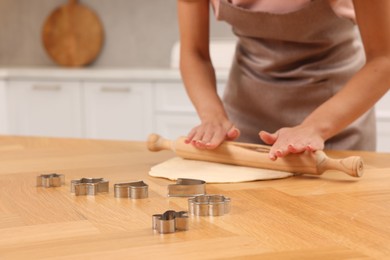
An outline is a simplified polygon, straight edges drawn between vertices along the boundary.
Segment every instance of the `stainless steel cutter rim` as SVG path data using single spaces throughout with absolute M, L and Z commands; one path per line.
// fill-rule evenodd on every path
M 175 233 L 173 232 L 180 231 L 185 231 L 189 229 L 188 226 L 188 221 L 189 217 L 187 211 L 181 211 L 177 212 L 172 210 L 168 210 L 162 214 L 154 214 L 152 217 L 152 229 L 157 231 L 162 234 Z
M 202 180 L 196 179 L 183 178 L 179 178 L 176 180 L 176 184 L 172 184 L 168 185 L 168 196 L 171 197 L 189 197 L 201 195 L 206 194 L 206 182 Z
M 230 212 L 230 205 L 231 199 L 223 195 L 217 194 L 209 194 L 207 195 L 202 195 L 193 197 L 188 199 L 189 212 L 194 215 L 201 216 L 221 216 Z
M 40 186 L 48 188 L 49 187 L 59 187 L 63 184 L 65 184 L 65 176 L 62 174 L 52 173 L 48 173 L 50 174 L 42 174 L 38 176 L 37 177 L 37 186 Z
M 80 183 L 91 184 L 100 183 L 106 181 L 105 179 L 104 181 L 104 178 L 85 177 L 82 177 L 84 178 L 73 180 L 71 181 L 76 184 Z
M 82 195 L 96 195 L 97 193 L 104 192 L 108 192 L 109 188 L 109 181 L 103 178 L 87 177 L 86 177 L 79 179 L 71 180 L 71 193 L 73 193 L 77 196 Z
M 128 182 L 124 183 L 118 183 L 114 184 L 114 196 L 120 198 L 126 198 L 140 199 L 147 198 L 148 196 L 148 186 L 145 182 L 141 180 L 141 181 Z

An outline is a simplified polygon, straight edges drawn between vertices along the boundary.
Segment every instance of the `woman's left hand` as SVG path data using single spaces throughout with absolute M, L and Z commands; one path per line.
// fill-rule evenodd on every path
M 390 24 L 388 19 L 390 12 L 390 1 L 374 1 L 354 0 L 353 2 L 360 34 L 366 53 L 366 63 L 345 85 L 342 89 L 331 98 L 316 108 L 300 125 L 289 128 L 282 128 L 274 133 L 269 133 L 262 130 L 259 134 L 261 139 L 266 143 L 272 146 L 269 155 L 272 160 L 285 156 L 291 153 L 299 153 L 308 150 L 314 151 L 323 149 L 325 140 L 327 140 L 338 133 L 374 106 L 376 102 L 388 92 L 390 83 Z
M 321 137 L 319 133 L 312 128 L 305 126 L 300 125 L 295 127 L 288 127 L 282 128 L 275 132 L 271 133 L 264 131 L 260 131 L 259 134 L 260 138 L 267 144 L 272 146 L 269 153 L 270 160 L 275 160 L 279 157 L 283 157 L 291 153 L 301 153 L 307 151 L 313 151 L 320 150 L 324 149 L 324 144 L 325 140 Z

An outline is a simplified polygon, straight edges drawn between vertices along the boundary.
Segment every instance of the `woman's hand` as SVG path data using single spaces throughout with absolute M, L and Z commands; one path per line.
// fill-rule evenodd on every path
M 239 129 L 235 128 L 233 124 L 227 120 L 221 121 L 217 121 L 209 121 L 203 122 L 199 125 L 192 129 L 188 135 L 185 141 L 186 143 L 190 143 L 196 147 L 200 149 L 214 149 L 220 145 L 223 141 L 228 140 L 233 140 L 239 137 L 240 133 Z
M 191 130 L 187 137 L 186 142 L 192 144 L 196 147 L 202 149 L 214 149 L 220 145 L 224 140 L 233 140 L 239 136 L 239 132 L 228 119 L 222 102 L 217 92 L 216 77 L 209 51 L 209 23 L 210 4 L 209 0 L 178 1 L 178 14 L 180 37 L 180 70 L 187 93 L 196 110 L 199 117 L 202 123 Z
M 291 153 L 301 153 L 307 151 L 313 151 L 320 150 L 324 149 L 324 144 L 325 140 L 321 136 L 316 130 L 310 127 L 304 126 L 298 125 L 300 126 L 282 128 L 274 133 L 269 133 L 265 131 L 260 131 L 259 134 L 260 138 L 267 144 L 272 145 L 269 154 L 270 160 L 275 160 L 279 157 L 283 157 Z
M 338 133 L 370 109 L 389 90 L 390 80 L 390 32 L 390 22 L 384 17 L 389 17 L 390 11 L 390 1 L 375 1 L 375 5 L 371 1 L 359 0 L 353 0 L 357 22 L 366 53 L 366 65 L 354 75 L 338 93 L 318 107 L 298 126 L 289 128 L 282 128 L 274 133 L 269 133 L 262 131 L 259 134 L 261 139 L 266 143 L 272 145 L 269 155 L 274 161 L 277 157 L 282 157 L 290 153 L 299 153 L 308 150 L 314 151 L 323 149 L 325 140 L 327 140 Z

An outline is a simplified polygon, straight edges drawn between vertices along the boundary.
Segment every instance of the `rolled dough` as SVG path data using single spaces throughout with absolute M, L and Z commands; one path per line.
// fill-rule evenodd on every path
M 166 178 L 172 180 L 176 180 L 180 178 L 198 179 L 206 181 L 208 183 L 225 183 L 244 182 L 260 180 L 268 180 L 286 178 L 292 176 L 293 174 L 288 172 L 278 171 L 258 168 L 238 166 L 202 161 L 191 160 L 175 157 L 160 164 L 153 166 L 149 172 L 149 176 Z

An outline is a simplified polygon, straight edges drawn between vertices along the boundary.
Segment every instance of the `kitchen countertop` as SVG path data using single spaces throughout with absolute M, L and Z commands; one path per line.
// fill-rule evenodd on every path
M 286 259 L 383 259 L 390 256 L 390 154 L 366 152 L 327 152 L 332 157 L 343 157 L 351 155 L 361 155 L 366 163 L 366 172 L 360 180 L 337 172 L 327 172 L 320 176 L 303 175 L 278 180 L 228 184 L 207 184 L 207 193 L 212 194 L 222 194 L 232 199 L 231 213 L 217 217 L 190 217 L 189 230 L 168 234 L 158 234 L 152 230 L 152 215 L 164 212 L 169 209 L 179 211 L 188 209 L 186 198 L 167 198 L 167 185 L 174 182 L 148 176 L 149 168 L 175 155 L 169 151 L 154 153 L 148 151 L 144 142 L 107 141 L 29 137 L 0 136 L 0 258 L 9 259 L 21 258 L 32 259 L 58 258 L 63 259 L 118 259 L 133 256 L 137 259 L 242 259 Z M 93 196 L 75 196 L 70 193 L 70 180 L 82 177 L 104 177 L 110 181 L 110 191 Z M 136 200 L 113 198 L 113 183 L 141 179 L 149 185 L 149 198 Z M 36 187 L 36 176 L 53 172 L 65 174 L 66 186 L 55 188 Z
M 100 81 L 111 80 L 109 81 L 146 80 L 181 80 L 180 72 L 178 69 L 162 68 L 139 68 L 135 69 L 131 68 L 128 69 L 124 68 L 75 68 L 53 67 L 37 67 L 35 68 L 0 68 L 0 79 L 29 80 L 43 80 L 77 80 Z M 217 79 L 226 79 L 228 75 L 228 70 L 217 70 Z

